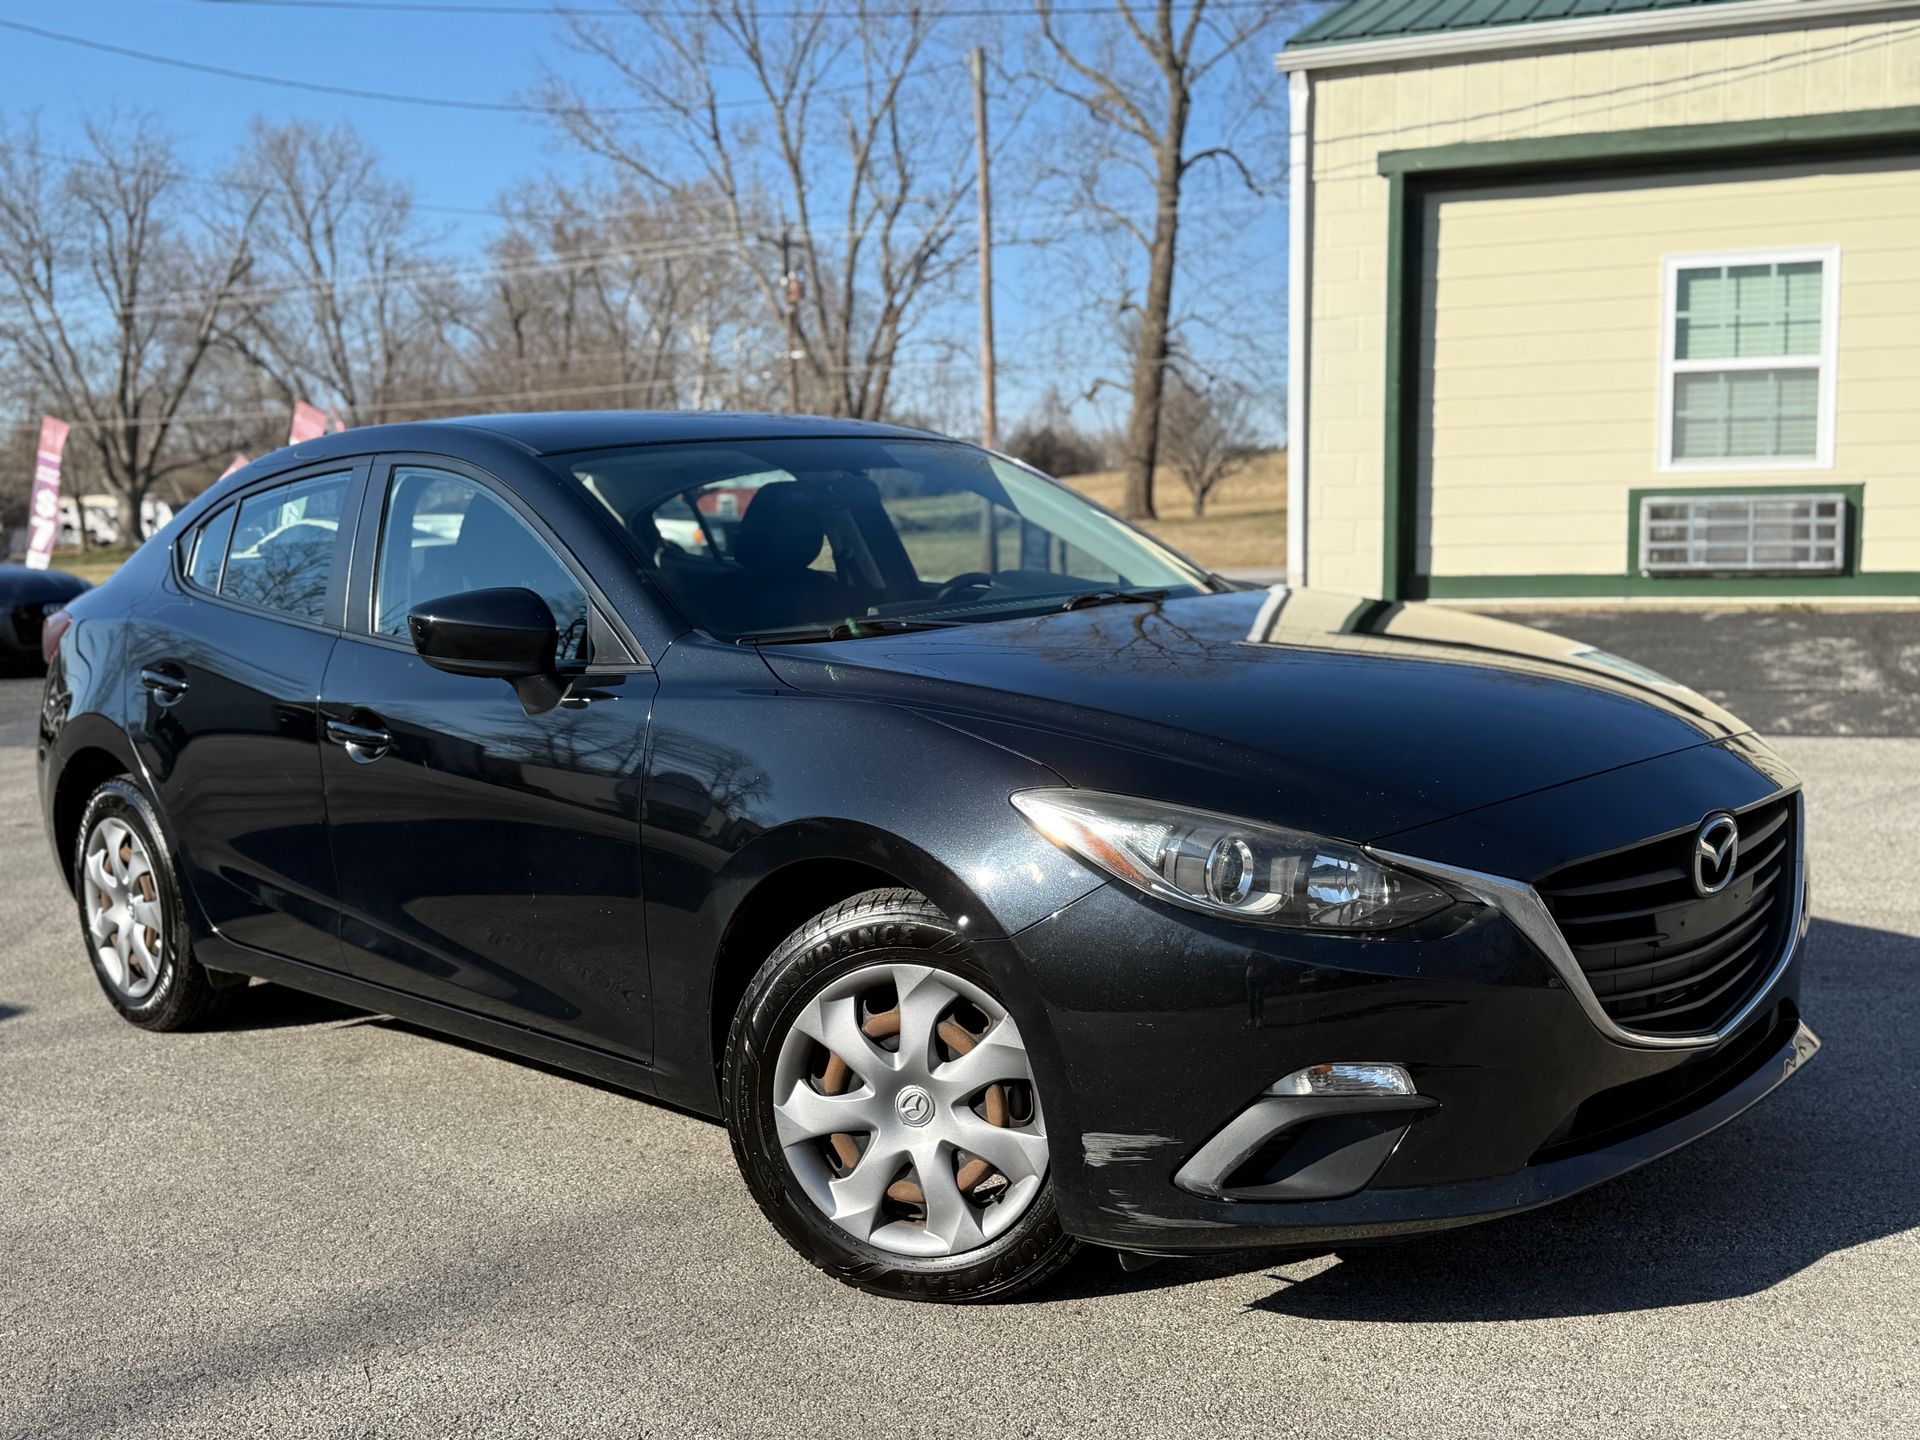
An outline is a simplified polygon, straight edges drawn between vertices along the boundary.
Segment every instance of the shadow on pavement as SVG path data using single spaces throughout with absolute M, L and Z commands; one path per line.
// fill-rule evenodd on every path
M 679 1107 L 621 1085 L 483 1042 L 426 1027 L 411 1021 L 383 1014 L 361 1016 L 358 1023 L 412 1035 L 500 1059 L 514 1065 L 587 1087 L 653 1104 L 665 1109 L 680 1111 Z M 710 1124 L 719 1124 L 711 1117 L 689 1111 L 682 1111 Z
M 0 1002 L 0 1023 L 27 1013 L 27 1007 Z
M 1804 1073 L 1749 1113 L 1688 1149 L 1555 1207 L 1491 1224 L 1392 1245 L 1346 1250 L 1337 1264 L 1296 1282 L 1277 1272 L 1280 1287 L 1251 1308 L 1301 1319 L 1396 1323 L 1520 1320 L 1604 1314 L 1710 1302 L 1761 1292 L 1831 1254 L 1920 1226 L 1920 1192 L 1912 1185 L 1912 1156 L 1920 1151 L 1920 1114 L 1900 1097 L 1912 1082 L 1889 1073 L 1909 1055 L 1919 1010 L 1912 983 L 1920 971 L 1920 939 L 1864 927 L 1817 920 L 1811 940 L 1806 1019 L 1823 1040 L 1823 1051 Z
M 1903 1085 L 1887 1072 L 1907 1053 L 1920 1022 L 1920 937 L 1819 919 L 1813 926 L 1804 1009 L 1824 1048 L 1805 1072 L 1749 1113 L 1686 1150 L 1553 1207 L 1489 1224 L 1339 1253 L 1339 1262 L 1302 1279 L 1286 1273 L 1301 1257 L 1254 1251 L 1166 1261 L 1141 1271 L 1125 1272 L 1112 1255 L 1095 1251 L 1029 1300 L 1044 1304 L 1163 1289 L 1256 1270 L 1269 1270 L 1279 1287 L 1250 1306 L 1254 1311 L 1301 1319 L 1399 1324 L 1557 1318 L 1703 1303 L 1761 1292 L 1835 1252 L 1920 1226 L 1920 1194 L 1911 1183 L 1911 1156 L 1920 1152 L 1920 1112 L 1900 1101 Z M 276 986 L 256 985 L 236 996 L 227 1025 L 239 1029 L 351 1020 L 454 1045 L 598 1089 L 631 1092 L 532 1059 Z
M 323 997 L 273 984 L 257 983 L 228 993 L 214 1023 L 215 1029 L 237 1031 L 261 1030 L 331 1023 L 364 1016 L 365 1012 Z

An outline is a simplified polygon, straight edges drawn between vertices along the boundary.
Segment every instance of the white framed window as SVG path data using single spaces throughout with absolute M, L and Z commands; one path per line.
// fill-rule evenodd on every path
M 1659 469 L 1668 472 L 1828 469 L 1833 466 L 1840 252 L 1837 246 L 1670 256 L 1664 261 Z

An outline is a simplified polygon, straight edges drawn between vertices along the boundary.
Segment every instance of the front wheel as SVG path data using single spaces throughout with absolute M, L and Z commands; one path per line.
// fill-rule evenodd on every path
M 1079 1247 L 1060 1227 L 1051 1191 L 1046 1120 L 1019 1028 L 949 920 L 925 898 L 909 890 L 868 891 L 828 910 L 791 935 L 760 968 L 734 1018 L 726 1050 L 723 1090 L 735 1155 L 762 1211 L 798 1251 L 837 1279 L 875 1293 L 915 1300 L 968 1301 L 1007 1297 L 1043 1282 L 1067 1263 Z

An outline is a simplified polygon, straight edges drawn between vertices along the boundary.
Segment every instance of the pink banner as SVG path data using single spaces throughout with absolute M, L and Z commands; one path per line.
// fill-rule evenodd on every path
M 288 445 L 296 445 L 324 435 L 327 429 L 327 418 L 324 412 L 303 401 L 295 403 L 290 430 Z
M 39 442 L 29 516 L 29 544 L 26 565 L 34 569 L 48 569 L 59 530 L 59 496 L 62 454 L 70 429 L 69 423 L 51 417 L 44 417 Z
M 251 463 L 250 457 L 242 453 L 236 454 L 229 466 L 222 472 L 219 478 L 223 480 Z

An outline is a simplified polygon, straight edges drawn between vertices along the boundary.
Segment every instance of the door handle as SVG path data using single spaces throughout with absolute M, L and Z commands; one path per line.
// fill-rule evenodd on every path
M 156 703 L 164 707 L 177 703 L 185 694 L 189 687 L 184 677 L 162 666 L 143 667 L 139 674 L 141 684 L 155 697 Z
M 370 763 L 382 757 L 392 745 L 392 736 L 385 729 L 330 718 L 325 724 L 325 732 L 328 739 L 344 748 L 351 759 L 361 764 Z

